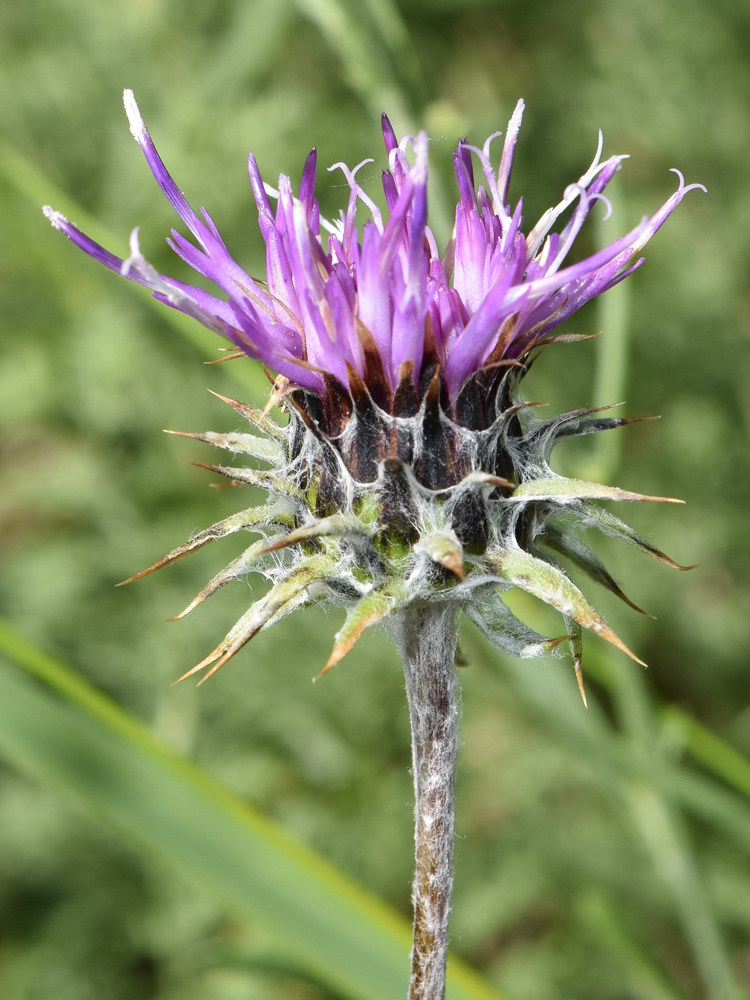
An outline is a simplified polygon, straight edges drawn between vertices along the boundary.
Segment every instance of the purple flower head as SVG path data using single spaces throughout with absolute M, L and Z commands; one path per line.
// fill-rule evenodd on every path
M 140 253 L 137 228 L 131 236 L 130 256 L 124 261 L 91 240 L 58 212 L 44 208 L 52 224 L 103 265 L 152 290 L 156 298 L 200 321 L 299 386 L 325 396 L 333 379 L 351 388 L 352 380 L 379 381 L 380 397 L 392 395 L 406 379 L 419 386 L 420 376 L 439 367 L 452 403 L 466 380 L 484 368 L 517 360 L 590 299 L 615 285 L 644 263 L 638 254 L 688 192 L 703 185 L 686 185 L 678 170 L 679 188 L 654 215 L 604 249 L 575 264 L 563 266 L 579 231 L 597 200 L 609 204 L 603 192 L 625 156 L 601 160 L 602 139 L 590 168 L 564 191 L 563 198 L 524 235 L 520 200 L 514 209 L 508 202 L 510 174 L 524 106 L 520 100 L 508 126 L 497 173 L 490 159 L 491 136 L 480 150 L 461 141 L 453 158 L 459 196 L 452 238 L 442 259 L 427 221 L 428 140 L 425 132 L 398 140 L 385 114 L 382 124 L 389 165 L 382 178 L 387 210 L 385 216 L 357 182 L 357 172 L 369 159 L 352 169 L 338 162 L 351 191 L 346 209 L 336 223 L 322 219 L 315 193 L 316 153 L 313 149 L 305 164 L 297 197 L 287 176 L 280 175 L 277 191 L 263 183 L 254 155 L 249 156 L 249 174 L 266 248 L 267 282 L 254 281 L 231 256 L 207 211 L 196 214 L 168 173 L 143 122 L 132 92 L 126 89 L 123 97 L 132 132 L 161 188 L 191 234 L 192 241 L 174 229 L 168 243 L 183 260 L 218 286 L 225 298 L 157 273 Z M 478 164 L 485 182 L 476 187 L 474 164 Z M 555 225 L 568 208 L 573 212 L 558 230 Z M 369 217 L 358 226 L 358 209 L 364 207 Z

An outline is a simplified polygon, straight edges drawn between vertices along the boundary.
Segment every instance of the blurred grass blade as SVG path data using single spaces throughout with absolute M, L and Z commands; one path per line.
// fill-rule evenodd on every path
M 704 766 L 743 794 L 750 797 L 750 760 L 681 709 L 674 705 L 668 705 L 662 710 L 661 717 L 664 728 L 684 746 L 692 756 Z
M 667 704 L 656 708 L 657 718 L 661 718 L 662 732 L 670 742 L 685 750 L 706 769 L 746 797 L 750 798 L 750 760 L 724 740 L 709 730 L 677 705 Z M 615 657 L 605 649 L 594 649 L 586 657 L 586 670 L 615 697 L 618 720 L 633 736 L 653 739 L 656 720 L 651 718 L 650 699 L 645 698 L 645 676 L 623 664 L 620 670 Z M 746 844 L 750 844 L 750 811 L 745 803 L 728 794 L 725 789 L 670 763 L 668 770 L 671 775 L 680 770 L 684 780 L 679 783 L 680 794 L 693 811 L 701 812 L 699 803 L 705 799 L 704 817 L 726 818 L 719 823 Z
M 597 764 L 591 771 L 603 794 L 620 797 L 635 818 L 655 866 L 668 891 L 710 998 L 726 1000 L 739 996 L 717 922 L 704 891 L 693 854 L 681 829 L 673 807 L 682 808 L 738 840 L 747 849 L 750 845 L 750 810 L 745 802 L 707 778 L 695 774 L 656 753 L 652 741 L 642 740 L 642 746 L 629 747 L 609 726 L 594 697 L 586 714 L 575 701 L 574 685 L 569 684 L 558 664 L 543 660 L 536 662 L 534 671 L 525 670 L 523 662 L 505 657 L 501 662 L 519 696 L 541 718 L 547 732 L 556 733 L 561 741 Z M 636 733 L 643 733 L 642 704 L 635 711 Z M 617 704 L 621 715 L 628 718 L 634 707 Z M 613 694 L 620 701 L 625 695 L 613 682 Z M 493 652 L 483 659 L 495 660 Z
M 625 280 L 597 299 L 597 324 L 603 333 L 597 344 L 597 356 L 594 386 L 594 406 L 606 406 L 621 399 L 628 382 L 629 303 L 631 286 Z M 597 250 L 606 248 L 621 233 L 628 231 L 627 216 L 627 202 L 623 188 L 620 174 L 616 173 L 608 186 L 607 193 L 611 206 L 611 214 L 605 219 L 606 213 L 600 209 L 594 213 Z
M 127 257 L 129 252 L 125 239 L 112 233 L 49 179 L 31 162 L 11 147 L 5 145 L 0 148 L 0 174 L 11 188 L 28 202 L 38 214 L 41 227 L 51 228 L 42 216 L 41 207 L 47 203 L 66 216 L 94 240 L 121 257 Z M 219 355 L 217 349 L 227 342 L 189 317 L 156 301 L 148 289 L 131 282 L 121 282 L 157 314 L 160 320 L 168 324 L 192 344 L 209 360 L 215 360 Z M 249 402 L 262 405 L 268 395 L 269 383 L 257 362 L 248 359 L 244 361 L 231 362 L 226 366 L 250 394 Z M 49 262 L 53 254 L 69 254 L 81 269 L 86 268 L 91 275 L 101 275 L 101 281 L 112 282 L 112 276 L 78 250 L 68 245 L 69 241 L 54 231 L 49 233 L 49 247 L 39 244 L 38 255 L 40 260 Z M 51 275 L 59 281 L 59 270 L 50 266 Z
M 377 120 L 386 111 L 398 136 L 416 131 L 414 116 L 421 107 L 418 82 L 421 78 L 416 56 L 400 13 L 390 0 L 369 0 L 365 5 L 348 3 L 344 0 L 296 0 L 300 11 L 318 27 L 329 46 L 341 61 L 347 81 L 371 116 Z M 437 173 L 432 171 L 429 178 L 430 226 L 440 244 L 446 244 L 452 230 L 453 220 L 446 196 Z M 365 17 L 363 7 L 369 9 L 370 17 Z M 401 82 L 399 74 L 405 75 L 405 87 Z M 405 74 L 402 66 L 409 67 Z
M 259 85 L 266 78 L 286 43 L 290 30 L 298 16 L 293 0 L 274 0 L 273 4 L 265 0 L 247 0 L 228 9 L 229 21 L 223 35 L 206 64 L 203 75 L 192 80 L 193 85 L 200 90 L 204 100 L 210 95 L 226 103 L 245 87 Z
M 646 775 L 664 798 L 728 835 L 746 850 L 750 849 L 750 808 L 746 801 L 709 778 L 698 774 L 662 755 L 656 756 L 652 742 L 643 746 L 644 752 L 636 754 L 621 744 L 594 696 L 589 699 L 589 711 L 585 714 L 574 686 L 555 660 L 536 660 L 533 671 L 527 670 L 527 662 L 510 657 L 498 658 L 494 650 L 476 633 L 466 633 L 461 643 L 477 661 L 501 666 L 518 697 L 542 722 L 547 732 L 554 733 L 564 744 L 596 761 L 596 774 L 603 790 L 610 794 L 623 790 L 623 774 L 642 781 Z M 634 717 L 640 717 L 641 706 L 626 706 L 623 701 L 623 691 L 616 691 L 611 671 L 605 669 L 602 656 L 589 655 L 586 661 L 586 670 L 618 696 L 617 714 L 624 720 L 631 711 Z M 740 756 L 716 737 L 712 737 L 731 755 Z M 639 683 L 643 675 L 631 670 L 633 683 Z
M 667 976 L 644 951 L 634 938 L 611 902 L 600 891 L 592 890 L 582 895 L 577 901 L 576 909 L 578 916 L 607 953 L 611 955 L 622 969 L 633 997 L 643 1000 L 683 1000 L 683 996 Z
M 597 325 L 601 334 L 596 343 L 596 366 L 593 390 L 593 406 L 602 407 L 622 401 L 626 397 L 628 368 L 629 315 L 630 284 L 624 280 L 597 299 Z M 611 482 L 619 466 L 623 439 L 621 434 L 597 434 L 589 455 L 582 463 L 581 477 L 605 483 Z M 596 248 L 601 249 L 612 243 L 615 237 L 628 230 L 626 215 L 626 202 L 619 174 L 615 174 L 608 187 L 607 194 L 611 202 L 611 216 L 604 221 L 605 209 L 597 207 L 594 213 Z
M 750 850 L 750 810 L 747 803 L 709 778 L 679 766 L 663 766 L 653 770 L 653 778 L 661 793 L 671 801 L 701 820 L 709 823 L 732 838 L 747 851 Z
M 370 114 L 377 120 L 384 111 L 388 113 L 398 133 L 413 130 L 413 121 L 406 97 L 399 86 L 395 74 L 381 42 L 380 31 L 363 13 L 361 8 L 355 13 L 344 0 L 297 0 L 300 11 L 318 27 L 330 47 L 342 63 L 347 80 Z
M 401 1000 L 406 991 L 411 933 L 406 921 L 336 871 L 330 864 L 291 839 L 284 831 L 219 785 L 209 775 L 164 747 L 138 722 L 68 668 L 41 651 L 0 620 L 0 654 L 44 683 L 44 688 L 0 660 L 0 752 L 6 760 L 39 781 L 76 795 L 129 839 L 168 860 L 181 874 L 194 880 L 233 909 L 263 924 L 302 968 L 340 994 L 355 1000 Z M 451 959 L 447 1000 L 499 1000 L 498 996 L 464 965 Z
M 387 47 L 400 75 L 406 83 L 422 92 L 424 85 L 420 65 L 405 22 L 395 0 L 363 0 L 383 41 Z M 412 101 L 417 96 L 413 94 Z
M 623 789 L 655 868 L 670 893 L 708 997 L 712 1000 L 728 1000 L 740 994 L 715 915 L 703 887 L 700 874 L 679 814 L 672 804 L 711 811 L 716 805 L 716 789 L 690 781 L 692 776 L 679 767 L 665 767 L 665 756 L 655 744 L 656 718 L 643 676 L 628 669 L 613 656 L 604 653 L 599 657 L 604 677 L 623 730 L 622 740 L 628 744 L 635 769 L 643 768 L 645 780 L 636 780 Z M 594 390 L 594 406 L 603 406 L 622 400 L 627 387 L 629 287 L 624 281 L 598 300 L 599 322 L 604 335 L 599 338 Z M 620 464 L 622 441 L 621 435 L 600 435 L 586 472 L 593 479 L 609 482 Z M 625 204 L 619 178 L 614 176 L 611 187 L 612 207 L 609 232 L 626 230 Z M 712 818 L 723 824 L 746 820 L 724 796 Z M 599 248 L 611 242 L 606 225 L 600 214 L 596 241 Z M 692 791 L 692 803 L 675 795 L 675 785 Z M 726 763 L 725 756 L 713 753 L 712 760 Z M 673 780 L 665 779 L 666 772 L 671 772 Z M 656 788 L 660 771 L 660 789 Z
M 633 785 L 630 790 L 630 799 L 634 817 L 651 854 L 657 872 L 673 897 L 684 931 L 700 973 L 708 997 L 712 1000 L 730 1000 L 741 995 L 713 913 L 705 894 L 695 862 L 678 819 L 654 790 L 644 785 Z

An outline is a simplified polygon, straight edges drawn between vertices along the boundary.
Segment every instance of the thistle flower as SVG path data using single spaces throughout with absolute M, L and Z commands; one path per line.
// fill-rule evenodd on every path
M 412 720 L 417 811 L 417 865 L 411 997 L 442 997 L 452 865 L 453 785 L 458 713 L 455 689 L 456 611 L 461 609 L 497 647 L 530 658 L 570 646 L 581 695 L 581 629 L 593 631 L 637 660 L 568 577 L 559 555 L 633 606 L 578 532 L 591 525 L 674 567 L 678 566 L 595 501 L 668 500 L 558 476 L 548 464 L 557 441 L 619 427 L 631 421 L 580 409 L 543 421 L 520 397 L 520 384 L 542 345 L 576 338 L 551 333 L 575 311 L 634 272 L 644 261 L 638 254 L 694 185 L 680 185 L 656 213 L 607 247 L 572 265 L 566 259 L 587 216 L 598 200 L 610 209 L 604 191 L 625 157 L 601 159 L 602 139 L 591 166 L 525 234 L 521 204 L 509 205 L 508 189 L 524 104 L 520 100 L 508 125 L 497 171 L 491 161 L 492 135 L 480 150 L 461 141 L 453 158 L 459 197 L 452 237 L 442 257 L 427 223 L 428 138 L 424 132 L 398 140 L 386 116 L 381 122 L 389 167 L 382 173 L 385 215 L 356 180 L 360 168 L 338 163 L 349 187 L 348 205 L 335 223 L 322 218 L 315 195 L 316 151 L 307 156 L 297 196 L 283 174 L 275 191 L 264 183 L 251 153 L 249 173 L 266 250 L 267 280 L 255 281 L 234 261 L 207 211 L 195 214 L 160 159 L 130 91 L 124 94 L 132 132 L 157 182 L 193 238 L 173 230 L 168 243 L 183 260 L 218 286 L 224 298 L 156 272 L 140 252 L 136 228 L 126 261 L 106 251 L 51 208 L 44 209 L 53 225 L 104 266 L 152 290 L 156 298 L 196 319 L 278 373 L 271 398 L 289 414 L 286 427 L 241 402 L 225 400 L 259 432 L 187 434 L 254 461 L 250 464 L 206 466 L 236 484 L 262 487 L 270 501 L 219 521 L 132 579 L 148 574 L 226 535 L 246 530 L 260 537 L 207 584 L 178 619 L 228 582 L 258 571 L 272 581 L 272 589 L 249 609 L 210 654 L 183 676 L 215 674 L 256 634 L 308 603 L 321 601 L 347 609 L 324 673 L 345 656 L 368 627 L 383 622 L 403 655 Z M 501 597 L 512 588 L 524 589 L 560 611 L 565 625 L 562 638 L 543 637 L 515 618 Z

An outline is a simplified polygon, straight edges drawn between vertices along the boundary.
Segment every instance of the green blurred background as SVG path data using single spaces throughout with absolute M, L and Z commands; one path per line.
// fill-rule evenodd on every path
M 155 733 L 407 917 L 412 860 L 408 725 L 398 658 L 382 637 L 370 636 L 321 684 L 309 683 L 327 657 L 338 617 L 310 611 L 261 636 L 207 687 L 168 685 L 208 651 L 248 604 L 245 586 L 229 587 L 181 623 L 165 624 L 240 547 L 228 540 L 124 590 L 113 586 L 240 505 L 237 493 L 207 488 L 211 475 L 181 460 L 213 461 L 205 446 L 163 435 L 161 428 L 236 430 L 236 417 L 205 389 L 257 401 L 264 382 L 249 360 L 205 368 L 221 344 L 196 328 L 191 335 L 52 231 L 38 207 L 49 200 L 81 224 L 93 217 L 123 250 L 131 227 L 141 224 L 141 247 L 157 268 L 186 277 L 162 240 L 175 220 L 128 132 L 120 91 L 131 86 L 165 162 L 194 205 L 206 204 L 234 255 L 253 274 L 263 273 L 263 252 L 245 166 L 251 148 L 271 183 L 282 169 L 296 180 L 312 144 L 321 164 L 377 157 L 363 173 L 374 192 L 382 163 L 378 113 L 388 110 L 398 129 L 425 127 L 432 138 L 434 227 L 443 241 L 450 227 L 450 154 L 461 135 L 476 143 L 505 125 L 519 96 L 528 103 L 511 190 L 533 222 L 588 165 L 602 127 L 606 154 L 631 153 L 618 180 L 616 219 L 588 227 L 578 253 L 618 236 L 675 190 L 674 165 L 710 190 L 691 194 L 647 250 L 647 264 L 619 292 L 575 316 L 569 331 L 605 334 L 597 341 L 551 348 L 530 376 L 526 395 L 560 409 L 626 399 L 626 415 L 661 414 L 661 419 L 560 449 L 556 468 L 646 493 L 683 497 L 686 507 L 636 505 L 620 514 L 674 559 L 701 567 L 683 574 L 601 542 L 628 596 L 657 616 L 656 622 L 587 589 L 624 640 L 650 664 L 647 674 L 593 638 L 585 642 L 592 710 L 579 706 L 570 664 L 507 661 L 465 629 L 463 748 L 459 772 L 453 948 L 500 994 L 515 1000 L 735 997 L 750 987 L 750 754 L 748 427 L 750 420 L 750 184 L 750 6 L 746 0 L 570 0 L 400 0 L 133 0 L 125 5 L 68 0 L 0 4 L 0 289 L 3 321 L 0 378 L 0 610 L 17 631 L 102 689 Z M 97 805 L 34 776 L 0 739 L 0 995 L 6 1000 L 276 1000 L 330 1000 L 350 996 L 280 959 L 275 938 L 111 825 Z M 324 214 L 335 215 L 347 195 L 340 175 L 320 170 L 319 193 Z M 515 604 L 530 623 L 558 635 L 562 626 L 526 597 Z

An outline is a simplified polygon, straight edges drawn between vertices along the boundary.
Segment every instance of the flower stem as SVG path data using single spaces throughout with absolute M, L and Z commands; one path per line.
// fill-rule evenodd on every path
M 415 875 L 413 887 L 414 929 L 409 1000 L 444 1000 L 448 926 L 453 875 L 454 819 L 455 805 L 454 792 L 459 722 L 459 687 L 454 664 L 457 638 L 454 608 L 447 604 L 437 605 L 415 602 L 396 617 L 394 637 L 403 659 L 411 723 L 413 768 L 415 795 Z

